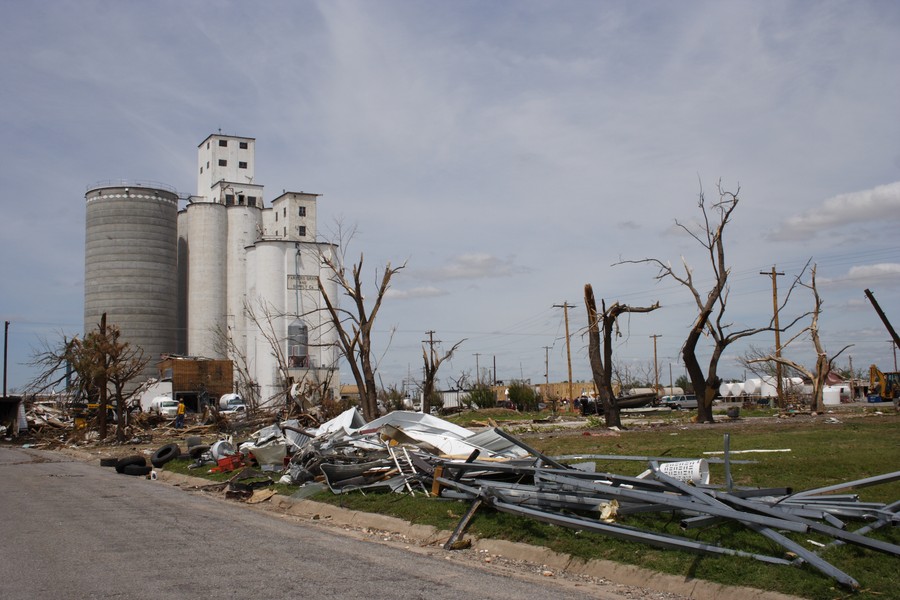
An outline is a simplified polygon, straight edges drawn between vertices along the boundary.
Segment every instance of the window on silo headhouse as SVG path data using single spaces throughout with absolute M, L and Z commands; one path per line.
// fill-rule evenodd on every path
M 306 207 L 304 206 L 300 206 L 298 211 L 298 215 L 301 217 L 305 217 L 306 215 Z
M 226 194 L 225 197 L 225 204 L 231 206 L 229 205 L 234 205 L 234 195 L 232 194 Z

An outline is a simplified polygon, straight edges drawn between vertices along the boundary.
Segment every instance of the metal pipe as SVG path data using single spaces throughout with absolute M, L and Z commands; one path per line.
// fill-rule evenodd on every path
M 619 525 L 605 523 L 531 509 L 500 501 L 494 500 L 491 504 L 495 509 L 513 514 L 528 516 L 537 520 L 560 526 L 581 530 L 588 530 L 618 539 L 641 542 L 663 548 L 684 550 L 693 552 L 736 556 L 753 558 L 770 564 L 789 565 L 790 561 L 780 558 L 735 550 L 676 536 L 661 534 L 629 528 Z
M 790 498 L 802 498 L 813 495 L 817 495 L 845 489 L 856 489 L 885 483 L 889 483 L 900 480 L 900 470 L 894 472 L 880 475 L 861 479 L 823 487 L 802 491 L 793 494 Z

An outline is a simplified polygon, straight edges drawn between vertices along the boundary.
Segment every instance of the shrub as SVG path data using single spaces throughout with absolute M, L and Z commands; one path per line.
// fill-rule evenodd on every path
M 526 382 L 517 380 L 512 382 L 509 387 L 509 399 L 516 407 L 519 411 L 534 411 L 538 409 L 539 398 L 533 387 Z
M 469 408 L 476 407 L 482 409 L 492 408 L 496 407 L 496 397 L 492 389 L 488 386 L 484 384 L 476 384 L 462 399 L 462 403 Z

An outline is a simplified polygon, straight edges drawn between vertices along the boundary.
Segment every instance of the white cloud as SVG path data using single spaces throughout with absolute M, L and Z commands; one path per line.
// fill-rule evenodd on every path
M 873 222 L 888 220 L 900 220 L 900 181 L 871 189 L 836 196 L 825 200 L 821 206 L 812 209 L 800 215 L 789 218 L 785 224 L 768 235 L 768 239 L 778 241 L 795 241 L 812 238 L 819 234 L 854 223 Z
M 821 278 L 816 282 L 826 286 L 843 286 L 856 287 L 873 285 L 886 286 L 893 286 L 900 283 L 900 263 L 881 263 L 879 264 L 857 266 L 851 267 L 845 276 L 834 278 Z
M 504 259 L 485 253 L 459 255 L 452 259 L 449 264 L 433 269 L 427 269 L 416 271 L 416 275 L 424 279 L 433 280 L 466 279 L 477 279 L 506 277 L 529 272 L 527 268 L 515 264 L 513 257 Z
M 447 295 L 447 292 L 438 288 L 431 286 L 427 286 L 401 290 L 390 288 L 385 293 L 385 298 L 398 299 L 413 299 L 434 297 Z

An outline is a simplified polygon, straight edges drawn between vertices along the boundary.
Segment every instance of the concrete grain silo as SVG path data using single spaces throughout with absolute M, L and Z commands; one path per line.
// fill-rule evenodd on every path
M 84 332 L 96 329 L 103 313 L 107 313 L 107 323 L 118 325 L 122 333 L 122 340 L 142 349 L 150 360 L 143 375 L 155 376 L 157 362 L 161 354 L 174 352 L 176 348 L 177 266 L 177 231 L 178 195 L 173 189 L 157 184 L 98 183 L 85 193 L 86 207 Z
M 279 367 L 279 357 L 272 345 L 282 343 L 287 334 L 286 309 L 286 262 L 292 258 L 294 245 L 279 241 L 260 241 L 247 251 L 247 304 L 255 320 L 247 319 L 247 342 L 248 358 L 254 362 L 261 385 L 261 400 L 265 405 L 280 392 L 282 376 Z M 280 351 L 281 356 L 285 356 L 286 352 Z
M 226 358 L 219 337 L 227 328 L 226 316 L 227 283 L 226 274 L 227 244 L 227 228 L 226 207 L 222 204 L 207 202 L 193 202 L 186 207 L 187 237 L 187 341 L 190 354 L 207 358 Z
M 226 315 L 232 338 L 237 347 L 244 348 L 246 343 L 246 320 L 244 303 L 246 296 L 247 249 L 255 243 L 258 238 L 262 223 L 261 208 L 254 206 L 233 206 L 227 206 L 228 245 L 227 250 L 227 282 Z

